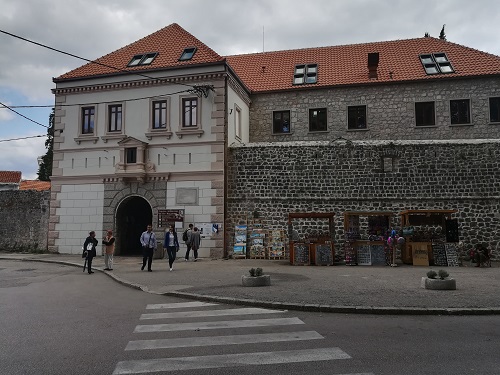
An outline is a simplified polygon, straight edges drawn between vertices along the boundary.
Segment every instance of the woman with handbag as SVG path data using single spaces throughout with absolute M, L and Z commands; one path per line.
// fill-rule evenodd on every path
M 164 244 L 163 245 L 167 252 L 169 263 L 170 271 L 174 270 L 173 269 L 173 264 L 176 258 L 176 253 L 179 249 L 179 244 L 177 236 L 177 234 L 175 231 L 173 226 L 171 225 L 168 230 L 165 234 Z
M 83 247 L 85 253 L 86 251 L 86 257 L 88 270 L 88 274 L 92 274 L 94 273 L 91 268 L 92 264 L 92 260 L 96 255 L 96 247 L 98 243 L 98 241 L 95 237 L 95 232 L 91 231 L 85 241 Z

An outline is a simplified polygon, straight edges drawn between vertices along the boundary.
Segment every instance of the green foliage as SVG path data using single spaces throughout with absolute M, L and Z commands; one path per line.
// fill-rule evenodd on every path
M 252 275 L 252 277 L 256 276 L 256 272 L 255 268 L 251 268 L 249 271 L 251 277 Z
M 262 276 L 263 272 L 262 268 L 258 267 L 260 268 L 257 268 L 255 272 L 255 276 Z
M 427 32 L 425 32 L 424 37 L 430 37 L 430 34 Z
M 447 39 L 446 38 L 445 29 L 445 25 L 443 25 L 443 26 L 440 33 L 439 38 L 439 39 L 444 40 L 446 41 Z
M 438 273 L 438 275 L 442 280 L 448 277 L 449 275 L 449 273 L 447 271 L 443 270 L 439 270 Z
M 431 270 L 427 272 L 427 277 L 431 279 L 435 279 L 437 275 L 436 271 L 432 270 Z
M 52 174 L 53 154 L 54 132 L 54 128 L 55 112 L 53 108 L 51 113 L 49 117 L 49 126 L 47 129 L 47 138 L 45 142 L 45 146 L 47 150 L 46 154 L 42 158 L 42 160 L 39 166 L 38 175 L 38 179 L 42 181 L 49 181 Z

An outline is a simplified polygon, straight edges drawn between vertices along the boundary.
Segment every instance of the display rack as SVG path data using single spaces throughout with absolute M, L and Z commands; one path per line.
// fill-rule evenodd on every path
M 285 234 L 283 230 L 272 230 L 270 233 L 270 240 L 268 244 L 268 258 L 274 260 L 286 259 L 287 257 L 285 245 L 286 241 L 285 238 Z
M 249 243 L 250 248 L 249 255 L 251 259 L 265 259 L 267 255 L 266 252 L 265 239 L 266 241 L 266 233 L 260 220 L 253 220 L 251 224 Z

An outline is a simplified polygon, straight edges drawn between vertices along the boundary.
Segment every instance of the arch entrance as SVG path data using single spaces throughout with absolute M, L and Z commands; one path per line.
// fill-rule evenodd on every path
M 152 209 L 147 200 L 139 196 L 133 196 L 127 198 L 120 203 L 116 212 L 116 247 L 115 254 L 122 256 L 142 256 L 142 250 L 140 240 L 141 233 L 146 230 L 146 226 L 152 223 Z

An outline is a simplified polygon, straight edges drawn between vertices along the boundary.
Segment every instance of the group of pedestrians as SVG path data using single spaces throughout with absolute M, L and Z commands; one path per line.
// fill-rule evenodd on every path
M 142 248 L 143 261 L 141 271 L 147 267 L 147 272 L 152 272 L 152 261 L 157 242 L 155 233 L 153 231 L 150 223 L 141 235 L 140 240 Z M 187 247 L 185 255 L 185 261 L 189 261 L 190 251 L 193 249 L 194 261 L 197 261 L 198 253 L 201 243 L 201 236 L 198 228 L 193 226 L 193 224 L 189 224 L 188 228 L 183 232 L 183 240 Z M 180 247 L 177 233 L 171 224 L 165 234 L 163 246 L 167 254 L 169 265 L 169 270 L 173 272 L 173 264 Z M 89 274 L 95 273 L 92 270 L 92 261 L 96 254 L 96 248 L 98 241 L 95 237 L 95 231 L 91 231 L 85 241 L 83 247 L 82 257 L 86 259 L 86 264 Z M 104 270 L 109 271 L 113 270 L 113 257 L 115 245 L 115 241 L 112 230 L 108 230 L 102 242 L 106 246 L 104 257 L 105 266 Z

